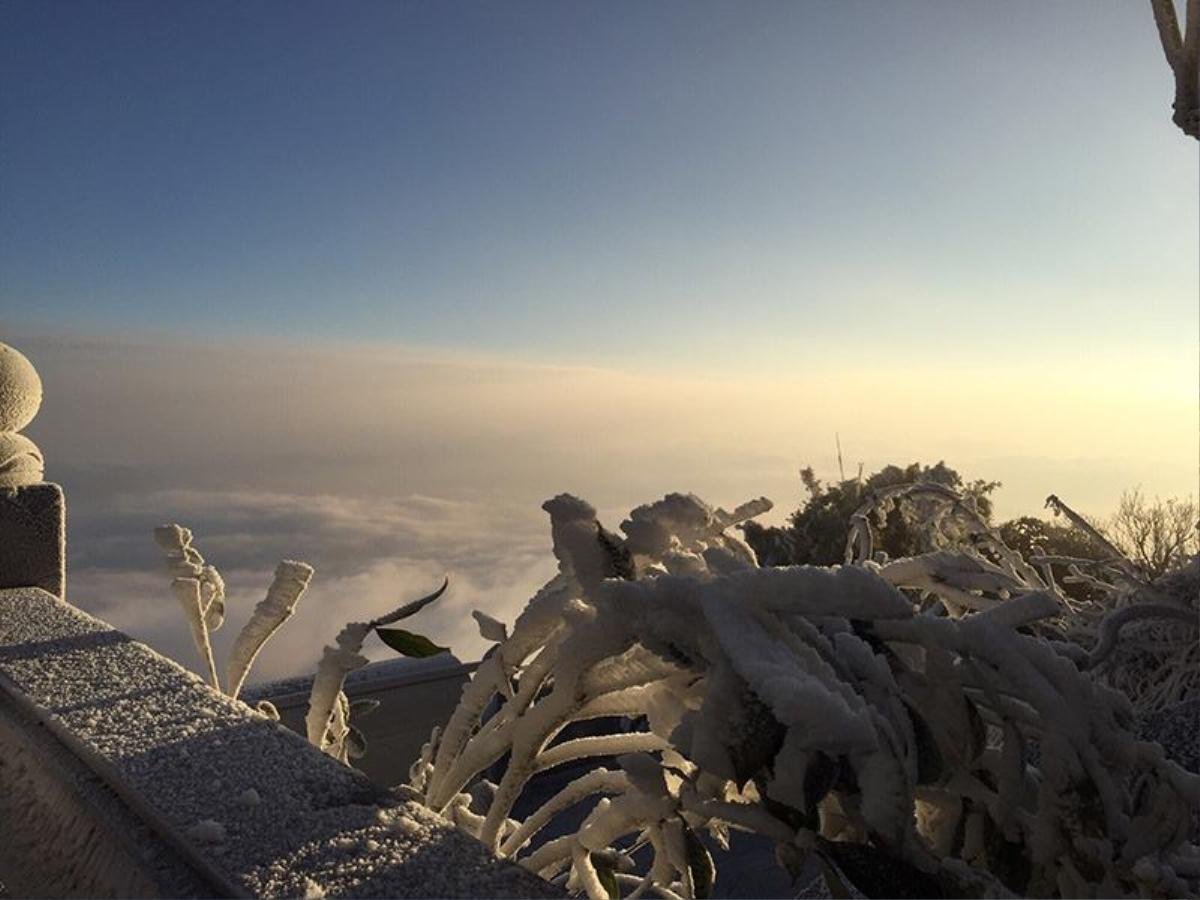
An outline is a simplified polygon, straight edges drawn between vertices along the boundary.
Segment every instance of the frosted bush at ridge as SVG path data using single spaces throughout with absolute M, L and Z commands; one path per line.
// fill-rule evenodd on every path
M 866 514 L 851 539 L 858 565 L 759 569 L 749 548 L 725 529 L 770 507 L 758 500 L 729 515 L 682 494 L 636 509 L 622 526 L 624 540 L 602 528 L 587 503 L 565 494 L 546 503 L 560 572 L 533 598 L 510 630 L 480 615 L 481 633 L 500 643 L 480 666 L 444 730 L 436 730 L 410 773 L 407 792 L 484 842 L 493 852 L 591 897 L 653 892 L 666 897 L 703 895 L 713 882 L 713 863 L 696 835 L 702 828 L 722 842 L 732 827 L 774 839 L 781 862 L 797 876 L 807 855 L 815 853 L 830 876 L 863 884 L 862 852 L 884 857 L 893 870 L 950 894 L 1129 895 L 1166 896 L 1193 892 L 1200 858 L 1186 839 L 1191 808 L 1200 802 L 1200 780 L 1164 759 L 1161 748 L 1134 739 L 1129 701 L 1091 678 L 1067 646 L 1032 634 L 1039 622 L 1068 614 L 1052 585 L 1024 560 L 953 544 L 912 560 L 874 562 Z M 522 820 L 512 818 L 513 805 L 532 775 L 568 760 L 616 756 L 618 768 L 601 767 L 577 779 Z M 614 715 L 647 722 L 642 731 L 557 740 L 568 724 Z M 599 797 L 579 829 L 531 849 L 531 840 L 559 814 L 590 797 Z M 499 785 L 478 778 L 507 753 L 512 753 Z M 937 597 L 939 617 L 900 587 Z M 1032 741 L 1040 745 L 1040 765 L 1030 763 Z
M 949 617 L 989 609 L 1018 594 L 1040 593 L 1052 597 L 1059 606 L 1059 614 L 1043 618 L 1035 630 L 1057 641 L 1057 648 L 1105 683 L 1122 690 L 1141 716 L 1174 704 L 1200 692 L 1200 650 L 1195 637 L 1200 618 L 1200 557 L 1155 581 L 1090 523 L 1053 494 L 1045 504 L 1087 535 L 1106 558 L 1089 559 L 1052 556 L 1037 548 L 1028 561 L 1004 543 L 997 530 L 979 515 L 970 499 L 938 484 L 914 483 L 872 492 L 852 517 L 846 552 L 846 563 L 878 562 L 880 575 L 895 586 L 914 592 L 922 609 L 938 603 Z M 931 552 L 892 562 L 874 552 L 871 520 L 882 524 L 891 510 L 896 508 L 923 533 Z M 1086 584 L 1100 599 L 1081 602 L 1064 593 L 1052 572 L 1055 565 L 1066 568 L 1064 584 Z

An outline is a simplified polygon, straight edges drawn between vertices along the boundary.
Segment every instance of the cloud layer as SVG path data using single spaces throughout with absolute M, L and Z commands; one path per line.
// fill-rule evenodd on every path
M 481 652 L 469 609 L 510 620 L 554 568 L 541 501 L 565 490 L 589 499 L 612 528 L 631 507 L 674 490 L 692 491 L 727 509 L 760 494 L 778 502 L 768 520 L 780 521 L 801 500 L 797 469 L 811 463 L 823 478 L 836 477 L 835 433 L 846 450 L 846 468 L 943 459 L 967 476 L 1002 480 L 996 511 L 1002 517 L 1037 511 L 1052 491 L 1089 513 L 1105 514 L 1124 489 L 1140 483 L 1148 494 L 1184 494 L 1193 488 L 1198 426 L 1193 390 L 1179 387 L 1189 373 L 1147 364 L 1103 387 L 1080 383 L 1073 367 L 938 367 L 896 355 L 839 366 L 799 364 L 787 377 L 727 378 L 705 373 L 702 359 L 693 374 L 624 372 L 590 367 L 534 365 L 421 353 L 394 347 L 188 343 L 179 339 L 111 339 L 63 335 L 4 334 L 36 363 L 46 388 L 43 410 L 28 431 L 47 456 L 47 475 L 68 491 L 70 599 L 192 666 L 194 655 L 151 535 L 154 526 L 172 520 L 193 528 L 200 550 L 221 569 L 230 586 L 230 618 L 216 642 L 226 648 L 264 591 L 279 558 L 299 558 L 316 566 L 316 577 L 296 616 L 265 651 L 256 674 L 260 679 L 308 672 L 344 621 L 369 617 L 428 590 L 448 571 L 452 592 L 414 625 L 467 659 Z
M 422 497 L 371 499 L 226 491 L 169 490 L 117 496 L 103 519 L 108 535 L 95 534 L 87 553 L 89 561 L 72 567 L 69 599 L 190 666 L 197 662 L 181 615 L 168 588 L 169 580 L 149 534 L 154 524 L 169 520 L 193 527 L 196 547 L 224 574 L 228 589 L 228 616 L 214 643 L 220 660 L 269 584 L 276 560 L 298 558 L 312 563 L 318 570 L 294 617 L 270 642 L 255 666 L 255 679 L 289 676 L 313 670 L 323 645 L 331 642 L 345 621 L 368 619 L 427 592 L 449 572 L 452 590 L 411 625 L 466 659 L 477 658 L 484 648 L 469 611 L 477 608 L 509 620 L 555 569 L 541 516 L 497 505 Z M 373 642 L 368 655 L 385 659 L 392 652 Z

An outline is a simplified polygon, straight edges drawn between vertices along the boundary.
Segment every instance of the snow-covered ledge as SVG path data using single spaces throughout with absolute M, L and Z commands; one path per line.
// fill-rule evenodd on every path
M 517 867 L 496 862 L 480 846 L 419 805 L 397 799 L 356 772 L 323 755 L 297 735 L 211 689 L 192 674 L 134 640 L 37 588 L 0 590 L 0 815 L 5 823 L 5 840 L 0 842 L 0 880 L 14 895 L 163 896 L 558 896 L 554 888 Z

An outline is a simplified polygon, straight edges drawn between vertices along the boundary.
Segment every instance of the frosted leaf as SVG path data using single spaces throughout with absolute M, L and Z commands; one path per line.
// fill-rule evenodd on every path
M 478 610 L 473 610 L 472 615 L 478 624 L 480 634 L 484 639 L 498 643 L 507 640 L 508 634 L 507 625 Z
M 255 708 L 259 713 L 276 722 L 280 721 L 280 715 L 276 707 L 269 700 L 259 700 L 256 705 Z
M 662 795 L 667 793 L 667 787 L 662 766 L 658 760 L 646 753 L 632 753 L 618 756 L 617 761 L 635 787 L 644 793 L 655 795 Z
M 257 604 L 251 617 L 239 634 L 230 653 L 227 681 L 230 696 L 237 697 L 253 662 L 265 643 L 293 613 L 296 605 L 308 586 L 314 571 L 307 563 L 285 560 L 278 563 L 273 580 L 264 599 Z

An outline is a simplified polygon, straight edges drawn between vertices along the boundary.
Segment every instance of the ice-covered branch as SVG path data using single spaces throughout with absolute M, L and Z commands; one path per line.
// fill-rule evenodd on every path
M 204 611 L 201 595 L 201 583 L 198 579 L 177 577 L 170 582 L 172 589 L 186 617 L 194 644 L 207 669 L 211 686 L 218 691 L 221 689 L 209 635 L 209 631 L 204 620 Z
M 236 698 L 239 694 L 251 666 L 264 644 L 293 614 L 296 604 L 306 589 L 313 574 L 313 568 L 306 563 L 285 560 L 278 563 L 273 580 L 264 599 L 257 604 L 250 619 L 239 634 L 231 651 L 228 666 L 227 683 L 229 695 Z
M 325 647 L 312 685 L 305 723 L 308 740 L 316 746 L 345 762 L 347 758 L 345 739 L 348 734 L 349 710 L 343 687 L 348 674 L 368 664 L 368 660 L 361 652 L 363 643 L 373 630 L 413 615 L 443 595 L 449 582 L 447 577 L 439 588 L 432 593 L 366 622 L 348 622 L 336 637 L 334 645 Z
M 413 795 L 450 816 L 496 852 L 593 898 L 620 890 L 688 897 L 705 893 L 711 862 L 692 829 L 747 829 L 771 837 L 787 860 L 803 845 L 831 855 L 853 844 L 924 872 L 952 895 L 970 889 L 1056 896 L 1065 890 L 1133 895 L 1146 891 L 1144 857 L 1163 867 L 1179 853 L 1182 823 L 1200 792 L 1200 781 L 1148 752 L 1128 730 L 1128 700 L 1092 678 L 1083 646 L 1037 634 L 1076 614 L 1054 585 L 1009 547 L 970 505 L 947 489 L 924 485 L 893 490 L 875 503 L 920 501 L 935 517 L 940 543 L 930 553 L 886 564 L 758 569 L 722 531 L 759 503 L 726 514 L 682 493 L 635 509 L 623 524 L 624 542 L 595 521 L 593 507 L 565 494 L 547 503 L 561 573 L 538 594 L 509 630 L 484 615 L 478 619 L 497 647 L 481 664 L 440 740 L 434 735 L 414 769 Z M 621 754 L 622 774 L 603 770 L 581 775 L 519 821 L 510 817 L 521 791 L 546 768 Z M 580 828 L 529 850 L 532 839 L 566 808 L 594 803 Z M 952 619 L 922 611 L 920 592 L 934 592 L 959 616 Z M 1000 840 L 1023 865 L 996 871 L 991 855 Z M 573 734 L 576 723 L 618 721 L 624 723 L 605 734 Z M 498 785 L 480 793 L 471 782 L 492 766 L 503 766 Z M 626 839 L 652 848 L 650 861 L 639 865 L 621 848 Z M 1101 629 L 1100 650 L 1119 628 L 1118 623 Z M 467 811 L 464 791 L 487 800 Z M 1029 763 L 1033 741 L 1040 746 L 1040 763 Z

